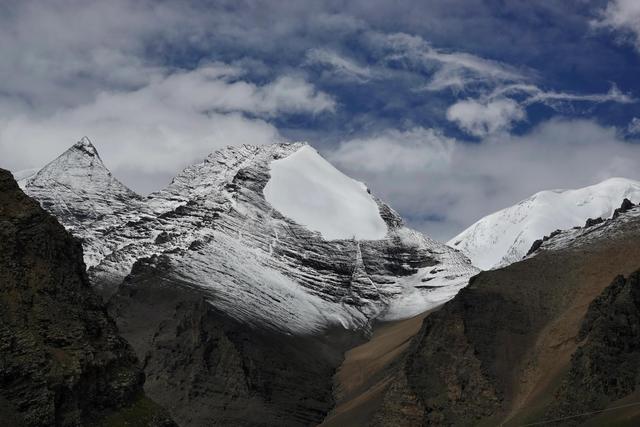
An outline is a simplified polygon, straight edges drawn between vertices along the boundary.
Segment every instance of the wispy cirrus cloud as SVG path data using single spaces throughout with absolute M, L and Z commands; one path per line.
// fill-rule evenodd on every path
M 355 60 L 341 55 L 334 51 L 326 49 L 314 48 L 307 52 L 306 57 L 305 65 L 320 65 L 329 68 L 340 77 L 345 77 L 357 82 L 364 83 L 370 80 L 373 76 L 373 72 L 369 67 L 358 64 Z
M 458 101 L 449 107 L 447 111 L 447 119 L 455 123 L 467 133 L 476 137 L 483 137 L 510 130 L 516 123 L 527 119 L 526 107 L 535 104 L 543 104 L 560 111 L 565 105 L 577 102 L 595 104 L 610 102 L 624 104 L 637 103 L 636 99 L 630 95 L 622 93 L 614 84 L 607 93 L 597 94 L 574 94 L 565 92 L 545 91 L 532 84 L 521 83 L 497 86 L 489 95 L 481 95 L 474 99 L 470 98 Z
M 422 88 L 432 91 L 437 91 L 448 89 L 459 91 L 475 85 L 492 85 L 502 82 L 520 81 L 526 78 L 524 73 L 506 64 L 484 58 L 464 52 L 453 52 L 435 48 L 421 37 L 402 33 L 388 34 L 376 34 L 369 35 L 371 39 L 379 46 L 390 51 L 384 61 L 399 61 L 409 67 L 419 69 L 430 75 L 428 83 Z

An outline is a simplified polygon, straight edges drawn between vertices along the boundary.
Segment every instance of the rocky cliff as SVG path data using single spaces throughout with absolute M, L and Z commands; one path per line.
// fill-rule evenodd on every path
M 21 191 L 9 172 L 0 169 L 0 418 L 5 426 L 59 426 L 116 425 L 133 420 L 139 425 L 169 426 L 173 425 L 161 409 L 143 394 L 144 375 L 130 346 L 120 337 L 101 300 L 92 290 L 86 275 L 81 246 L 55 219 Z

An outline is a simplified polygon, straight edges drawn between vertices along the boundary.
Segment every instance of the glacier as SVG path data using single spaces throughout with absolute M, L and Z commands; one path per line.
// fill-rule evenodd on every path
M 387 232 L 387 227 L 380 215 L 378 206 L 367 190 L 365 185 L 346 176 L 324 159 L 310 146 L 304 146 L 287 157 L 272 161 L 270 165 L 270 178 L 263 191 L 266 201 L 284 215 L 313 231 L 318 231 L 325 240 L 345 239 L 376 240 L 384 238 Z

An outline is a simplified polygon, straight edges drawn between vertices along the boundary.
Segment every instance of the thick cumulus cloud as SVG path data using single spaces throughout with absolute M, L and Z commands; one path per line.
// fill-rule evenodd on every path
M 382 136 L 373 136 L 368 140 L 361 138 L 345 141 L 326 155 L 343 171 L 367 183 L 375 194 L 388 201 L 405 215 L 411 225 L 445 241 L 483 216 L 515 203 L 542 189 L 565 188 L 577 188 L 595 183 L 616 175 L 640 180 L 640 172 L 635 166 L 640 155 L 640 144 L 621 140 L 616 129 L 602 126 L 590 120 L 562 120 L 554 119 L 539 125 L 523 136 L 501 135 L 478 144 L 467 144 L 454 141 L 431 129 L 412 129 L 406 132 L 388 131 Z
M 524 119 L 526 115 L 524 109 L 515 101 L 507 98 L 503 98 L 484 102 L 480 102 L 476 100 L 470 99 L 459 101 L 451 106 L 447 111 L 447 116 L 448 120 L 455 122 L 465 131 L 470 134 L 475 136 L 482 137 L 493 134 L 510 130 L 513 123 Z

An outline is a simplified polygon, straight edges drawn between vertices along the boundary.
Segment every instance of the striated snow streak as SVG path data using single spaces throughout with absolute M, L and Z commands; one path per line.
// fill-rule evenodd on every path
M 625 197 L 635 203 L 640 202 L 640 182 L 622 178 L 612 178 L 598 184 L 576 190 L 564 190 L 542 191 L 511 207 L 499 211 L 483 218 L 449 241 L 449 245 L 461 251 L 470 258 L 473 264 L 482 269 L 489 269 L 504 266 L 522 259 L 535 240 L 539 239 L 557 229 L 561 230 L 583 225 L 588 218 L 609 218 Z

